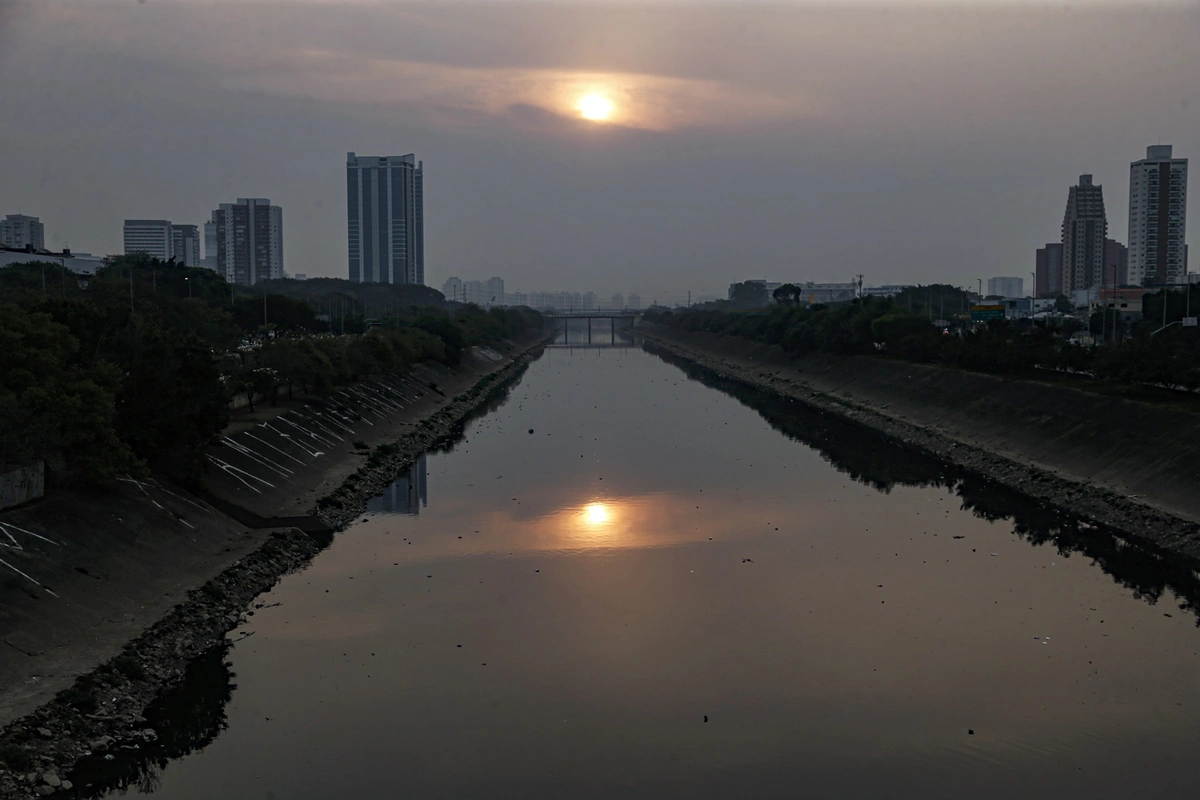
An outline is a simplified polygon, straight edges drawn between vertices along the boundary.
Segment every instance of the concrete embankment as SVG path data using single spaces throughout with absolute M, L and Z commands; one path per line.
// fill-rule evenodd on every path
M 1200 469 L 1195 442 L 1200 441 L 1200 414 L 1066 387 L 881 358 L 825 355 L 793 357 L 777 347 L 738 338 L 643 324 L 638 332 L 651 345 L 709 368 L 722 375 L 786 395 L 855 420 L 1051 504 L 1107 524 L 1181 554 L 1200 558 Z
M 42 774 L 57 776 L 98 741 L 111 747 L 138 741 L 142 711 L 163 688 L 180 679 L 187 661 L 215 644 L 243 619 L 247 604 L 286 573 L 300 567 L 330 541 L 333 530 L 354 517 L 376 487 L 382 487 L 425 449 L 450 435 L 466 416 L 487 403 L 495 388 L 516 376 L 541 350 L 543 335 L 536 332 L 493 348 L 473 348 L 456 368 L 422 363 L 409 372 L 357 385 L 321 401 L 297 402 L 250 425 L 236 421 L 207 454 L 213 467 L 200 485 L 187 490 L 158 478 L 122 481 L 102 489 L 57 492 L 37 502 L 0 514 L 0 727 L 0 797 L 23 797 L 46 786 Z M 318 499 L 335 495 L 317 517 Z

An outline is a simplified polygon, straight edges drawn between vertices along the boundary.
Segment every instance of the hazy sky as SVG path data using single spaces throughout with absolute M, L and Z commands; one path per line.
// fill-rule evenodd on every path
M 1037 245 L 1057 239 L 1068 186 L 1088 171 L 1104 186 L 1112 237 L 1126 241 L 1128 165 L 1155 142 L 1175 144 L 1176 154 L 1200 161 L 1200 4 L 904 2 L 739 3 L 487 2 L 356 0 L 0 0 L 0 212 L 41 216 L 50 245 L 97 253 L 120 252 L 122 219 L 155 216 L 198 225 L 219 202 L 261 195 L 284 207 L 285 268 L 290 272 L 346 277 L 344 154 L 415 154 L 426 163 L 426 282 L 503 276 L 512 290 L 640 291 L 646 301 L 718 293 L 740 278 L 839 281 L 861 272 L 867 284 L 943 281 L 974 286 L 976 277 L 1029 274 Z M 575 104 L 590 91 L 614 102 L 613 119 L 600 123 L 581 119 Z M 1200 211 L 1194 210 L 1189 240 L 1197 243 Z

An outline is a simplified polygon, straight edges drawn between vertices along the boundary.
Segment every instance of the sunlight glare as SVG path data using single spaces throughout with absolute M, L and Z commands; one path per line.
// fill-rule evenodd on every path
M 594 121 L 602 121 L 608 119 L 613 111 L 613 103 L 606 97 L 596 94 L 588 94 L 581 98 L 577 106 L 583 118 Z

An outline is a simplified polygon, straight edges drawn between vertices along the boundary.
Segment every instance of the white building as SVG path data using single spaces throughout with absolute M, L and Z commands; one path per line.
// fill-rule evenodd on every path
M 484 302 L 480 304 L 486 307 L 494 305 L 502 305 L 504 302 L 504 280 L 499 277 L 492 277 L 486 282 Z
M 217 271 L 223 274 L 227 281 L 244 285 L 252 285 L 264 280 L 282 278 L 284 274 L 282 232 L 282 212 L 280 207 L 272 205 L 267 198 L 238 198 L 236 203 L 222 205 L 212 213 L 212 221 L 215 227 L 217 251 Z
M 424 284 L 424 251 L 423 162 L 416 161 L 413 154 L 398 156 L 358 156 L 350 151 L 347 155 L 347 222 L 349 277 L 350 281 L 403 284 Z
M 159 260 L 166 261 L 172 257 L 174 235 L 171 221 L 162 219 L 125 219 L 123 233 L 125 254 L 143 253 Z
M 868 287 L 863 290 L 863 296 L 880 297 L 893 297 L 901 293 L 912 286 L 910 285 L 883 285 L 875 287 Z
M 10 214 L 0 221 L 0 247 L 41 250 L 45 248 L 44 225 L 40 222 L 39 218 L 20 214 Z
M 463 281 L 457 277 L 450 277 L 444 283 L 442 287 L 442 293 L 448 301 L 465 302 L 464 286 Z
M 32 253 L 24 251 L 6 250 L 0 250 L 0 268 L 18 264 L 38 262 L 60 265 L 76 273 L 93 275 L 104 263 L 102 258 L 86 253 L 72 253 L 68 251 L 57 253 L 43 251 L 39 253 Z
M 1130 168 L 1128 278 L 1130 283 L 1140 285 L 1158 285 L 1183 283 L 1187 272 L 1185 238 L 1186 230 L 1187 158 L 1173 158 L 1172 145 L 1155 145 L 1147 148 L 1146 158 L 1132 163 Z
M 1020 298 L 1025 296 L 1023 290 L 1023 278 L 1019 277 L 994 277 L 987 280 L 987 292 L 989 296 L 997 296 L 1005 298 Z

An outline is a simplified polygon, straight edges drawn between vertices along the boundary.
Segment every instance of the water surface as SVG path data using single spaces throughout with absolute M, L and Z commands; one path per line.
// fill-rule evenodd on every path
M 446 451 L 428 454 L 303 572 L 283 579 L 225 651 L 206 657 L 152 719 L 164 741 L 137 760 L 95 765 L 92 797 L 129 789 L 163 798 L 502 797 L 1176 797 L 1200 790 L 1194 757 L 1200 742 L 1200 638 L 1195 611 L 1199 582 L 1193 564 L 1158 555 L 835 418 L 732 384 L 641 349 L 550 350 Z

